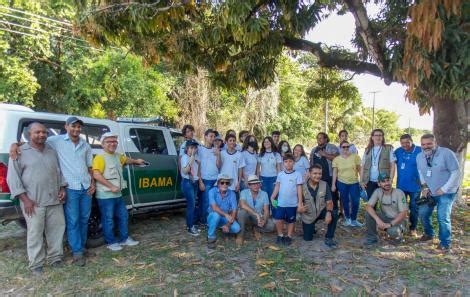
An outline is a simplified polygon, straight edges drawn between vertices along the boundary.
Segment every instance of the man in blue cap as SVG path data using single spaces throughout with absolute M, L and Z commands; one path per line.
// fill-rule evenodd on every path
M 380 173 L 378 179 L 378 183 L 379 187 L 372 195 L 366 205 L 366 220 L 367 234 L 365 242 L 365 247 L 375 245 L 378 241 L 378 234 L 377 229 L 383 230 L 393 239 L 395 243 L 400 243 L 403 239 L 403 231 L 405 230 L 406 220 L 408 213 L 408 206 L 405 195 L 402 190 L 393 188 L 391 182 L 390 176 L 386 173 Z M 380 205 L 376 212 L 375 208 L 378 203 Z

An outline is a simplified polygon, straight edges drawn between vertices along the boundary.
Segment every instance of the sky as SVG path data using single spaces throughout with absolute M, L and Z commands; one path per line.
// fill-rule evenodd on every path
M 383 109 L 395 112 L 399 115 L 398 125 L 402 128 L 408 128 L 409 125 L 414 128 L 432 130 L 433 119 L 431 115 L 420 116 L 417 106 L 409 102 L 405 98 L 406 87 L 400 84 L 394 83 L 388 86 L 381 79 L 371 75 L 365 74 L 360 75 L 356 74 L 352 81 L 359 91 L 364 105 L 372 108 L 373 96 L 370 92 L 378 91 L 375 96 L 375 103 L 376 109 Z M 341 16 L 333 15 L 319 23 L 306 37 L 306 39 L 315 42 L 322 42 L 329 46 L 335 45 L 339 45 L 349 49 L 354 50 L 351 40 L 355 29 L 354 17 L 349 13 Z M 378 7 L 368 7 L 368 14 L 376 13 Z

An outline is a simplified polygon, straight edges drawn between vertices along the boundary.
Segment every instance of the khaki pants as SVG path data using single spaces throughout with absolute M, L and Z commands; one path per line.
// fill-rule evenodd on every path
M 21 206 L 27 225 L 27 250 L 30 269 L 38 268 L 43 266 L 46 258 L 46 250 L 44 246 L 44 238 L 45 236 L 47 247 L 47 260 L 50 264 L 63 259 L 63 240 L 65 229 L 65 221 L 63 208 L 63 204 L 41 207 L 35 207 L 35 214 L 31 217 L 29 217 L 25 214 L 23 205 L 21 202 Z
M 240 209 L 237 216 L 237 220 L 240 226 L 240 231 L 239 235 L 243 238 L 245 230 L 245 228 L 247 224 L 251 225 L 259 231 L 265 233 L 273 232 L 275 227 L 274 223 L 272 219 L 268 219 L 266 223 L 263 227 L 258 227 L 257 223 L 257 217 L 249 213 L 245 210 L 244 209 Z

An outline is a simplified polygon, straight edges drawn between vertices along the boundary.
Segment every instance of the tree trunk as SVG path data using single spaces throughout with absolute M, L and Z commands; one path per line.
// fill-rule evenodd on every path
M 470 122 L 470 100 L 460 100 L 446 99 L 435 96 L 437 97 L 430 98 L 433 106 L 434 118 L 433 128 L 436 139 L 439 146 L 446 147 L 454 151 L 459 162 L 461 171 L 461 185 L 464 177 L 465 163 L 468 138 L 468 130 Z M 465 204 L 465 200 L 467 191 L 461 187 L 459 193 L 458 204 Z

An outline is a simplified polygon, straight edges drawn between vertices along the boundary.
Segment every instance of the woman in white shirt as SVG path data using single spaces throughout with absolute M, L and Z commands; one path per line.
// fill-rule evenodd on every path
M 271 197 L 274 189 L 278 173 L 281 169 L 282 160 L 280 155 L 277 151 L 275 144 L 272 137 L 266 136 L 263 140 L 259 155 L 258 156 L 258 165 L 257 172 L 261 179 L 262 183 L 262 190 L 268 194 L 268 197 Z
M 240 189 L 243 190 L 248 188 L 246 182 L 249 176 L 256 174 L 258 161 L 258 143 L 254 135 L 249 135 L 245 137 L 242 148 L 242 155 L 244 160 L 245 166 L 243 169 L 243 174 Z
M 295 161 L 294 166 L 294 170 L 300 172 L 302 176 L 304 181 L 306 181 L 309 175 L 309 172 L 310 164 L 307 158 L 304 148 L 301 144 L 296 144 L 293 149 L 294 161 Z

